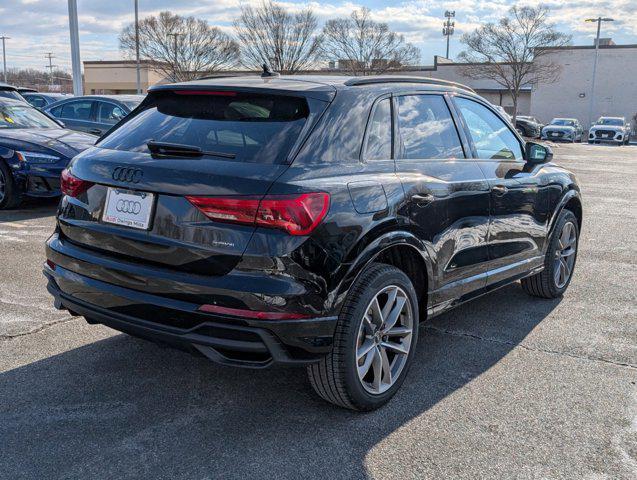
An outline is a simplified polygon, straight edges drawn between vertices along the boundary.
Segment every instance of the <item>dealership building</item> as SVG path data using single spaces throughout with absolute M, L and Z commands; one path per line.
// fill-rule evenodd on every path
M 551 62 L 560 66 L 560 74 L 555 82 L 524 86 L 518 101 L 518 114 L 534 116 L 545 123 L 556 117 L 575 117 L 583 125 L 588 127 L 595 49 L 594 45 L 552 48 L 540 61 Z M 616 45 L 609 39 L 601 39 L 600 44 L 593 103 L 593 120 L 601 116 L 624 116 L 636 129 L 637 123 L 637 45 Z M 84 61 L 84 91 L 88 94 L 103 94 L 134 93 L 136 89 L 136 70 L 134 61 Z M 413 67 L 407 71 L 392 72 L 441 79 L 467 84 L 492 103 L 511 111 L 513 103 L 508 91 L 493 80 L 478 80 L 469 78 L 463 74 L 464 64 L 451 61 L 443 57 L 435 56 L 433 65 Z M 151 62 L 141 61 L 142 89 L 145 93 L 150 85 L 168 82 L 162 75 L 153 70 Z M 302 73 L 313 74 L 343 74 L 337 62 L 330 62 L 330 66 L 323 70 Z M 231 73 L 249 73 L 236 71 Z

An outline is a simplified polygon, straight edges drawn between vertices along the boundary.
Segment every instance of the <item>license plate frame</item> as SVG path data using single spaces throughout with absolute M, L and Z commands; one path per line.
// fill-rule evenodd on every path
M 112 187 L 108 187 L 104 203 L 103 213 L 101 218 L 102 222 L 134 229 L 136 230 L 149 231 L 152 227 L 152 222 L 155 205 L 155 194 L 148 192 L 137 191 Z

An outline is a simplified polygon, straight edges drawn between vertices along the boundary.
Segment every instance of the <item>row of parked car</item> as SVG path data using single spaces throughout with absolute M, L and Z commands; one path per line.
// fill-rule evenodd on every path
M 0 161 L 0 209 L 17 207 L 25 196 L 36 197 L 52 197 L 60 195 L 60 175 L 72 157 L 91 146 L 112 127 L 132 111 L 144 99 L 143 95 L 91 95 L 78 97 L 56 93 L 44 93 L 29 89 L 23 89 L 0 83 L 0 158 L 5 161 Z
M 525 137 L 552 141 L 581 142 L 585 139 L 585 130 L 577 118 L 555 118 L 545 125 L 532 116 L 516 116 L 515 127 L 519 134 Z M 614 143 L 620 145 L 629 144 L 631 127 L 624 117 L 618 117 L 602 116 L 593 123 L 588 132 L 588 143 Z M 498 109 L 508 116 L 502 107 Z

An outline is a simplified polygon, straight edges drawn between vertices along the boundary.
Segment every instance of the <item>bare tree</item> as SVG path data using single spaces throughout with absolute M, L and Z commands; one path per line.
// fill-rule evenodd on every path
M 387 24 L 371 20 L 371 11 L 367 7 L 353 11 L 349 18 L 335 19 L 327 21 L 322 32 L 324 37 L 322 51 L 325 58 L 339 61 L 339 68 L 343 69 L 354 75 L 364 75 L 379 74 L 389 70 L 399 70 L 405 66 L 416 63 L 420 57 L 420 52 L 413 44 L 406 43 L 403 36 L 391 31 Z
M 461 41 L 468 49 L 460 53 L 459 59 L 467 64 L 462 70 L 463 74 L 473 79 L 491 79 L 507 89 L 513 101 L 513 122 L 517 115 L 518 100 L 521 88 L 541 83 L 553 83 L 559 78 L 561 67 L 546 57 L 550 52 L 546 47 L 560 47 L 568 44 L 571 37 L 555 30 L 553 25 L 547 21 L 549 11 L 548 7 L 541 5 L 536 7 L 511 7 L 507 16 L 494 23 L 489 23 L 462 37 Z
M 239 45 L 218 28 L 209 26 L 206 21 L 191 16 L 185 17 L 162 11 L 158 16 L 152 16 L 142 19 L 139 24 L 140 57 L 154 62 L 154 69 L 175 81 L 185 81 L 194 79 L 205 73 L 213 72 L 236 65 L 239 57 Z M 119 39 L 121 48 L 130 59 L 135 56 L 135 24 L 130 24 L 122 30 Z
M 255 8 L 248 5 L 242 5 L 240 16 L 234 23 L 236 35 L 241 45 L 242 58 L 241 62 L 248 68 L 259 68 L 264 64 L 269 65 L 273 70 L 283 73 L 292 74 L 312 66 L 317 59 L 322 38 L 317 32 L 318 22 L 312 10 L 308 8 L 294 14 L 289 13 L 285 8 L 270 1 L 264 2 L 260 6 Z

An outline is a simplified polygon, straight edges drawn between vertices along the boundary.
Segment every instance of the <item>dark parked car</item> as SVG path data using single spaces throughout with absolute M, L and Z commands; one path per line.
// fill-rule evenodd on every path
M 20 93 L 26 100 L 30 104 L 38 109 L 42 109 L 46 107 L 51 104 L 61 100 L 73 98 L 73 96 L 59 93 L 26 92 Z
M 17 87 L 3 83 L 0 83 L 0 98 L 8 98 L 16 100 L 24 101 L 24 99 L 20 93 Z
M 521 139 L 510 124 L 483 99 L 459 85 L 429 79 L 396 77 L 290 77 L 212 79 L 155 87 L 137 111 L 69 165 L 62 177 L 64 196 L 59 206 L 56 230 L 46 243 L 47 260 L 43 270 L 57 307 L 127 333 L 201 354 L 221 364 L 259 368 L 275 363 L 307 364 L 311 383 L 322 398 L 344 407 L 366 411 L 384 404 L 400 386 L 414 357 L 419 323 L 485 293 L 521 279 L 523 289 L 535 297 L 554 298 L 566 291 L 574 268 L 582 216 L 579 187 L 572 173 L 552 163 L 550 148 Z
M 60 195 L 60 175 L 72 157 L 93 144 L 97 138 L 91 135 L 67 130 L 55 121 L 25 102 L 6 98 L 0 98 L 0 209 L 16 207 L 24 196 L 39 197 L 50 197 Z
M 531 117 L 521 116 L 517 116 L 515 125 L 517 130 L 520 135 L 531 138 L 539 138 L 541 134 L 542 126 L 538 121 Z
M 101 136 L 132 111 L 143 99 L 144 95 L 88 95 L 90 96 L 74 97 L 56 102 L 44 108 L 46 112 L 62 121 L 70 129 L 87 132 L 96 135 Z

